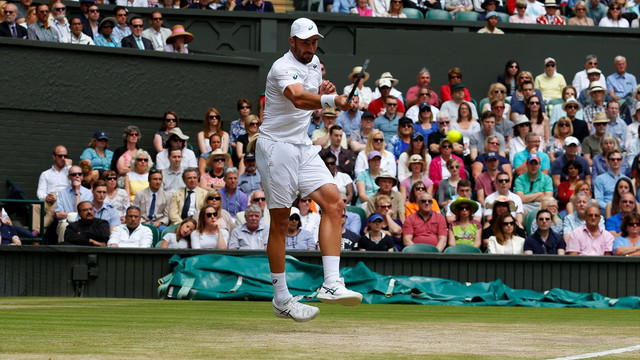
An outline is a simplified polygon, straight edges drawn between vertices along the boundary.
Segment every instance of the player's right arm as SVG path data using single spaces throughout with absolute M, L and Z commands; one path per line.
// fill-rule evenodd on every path
M 305 91 L 301 83 L 294 83 L 286 87 L 284 91 L 284 96 L 293 103 L 296 108 L 304 110 L 313 110 L 320 109 L 323 107 L 321 103 L 321 95 Z M 348 110 L 349 106 L 346 102 L 347 95 L 335 95 L 335 105 L 343 110 Z

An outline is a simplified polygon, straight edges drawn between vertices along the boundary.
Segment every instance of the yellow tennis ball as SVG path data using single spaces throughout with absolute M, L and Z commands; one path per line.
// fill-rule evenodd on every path
M 461 141 L 463 137 L 462 133 L 460 131 L 456 130 L 451 130 L 447 133 L 446 138 L 446 139 L 452 143 L 457 143 Z

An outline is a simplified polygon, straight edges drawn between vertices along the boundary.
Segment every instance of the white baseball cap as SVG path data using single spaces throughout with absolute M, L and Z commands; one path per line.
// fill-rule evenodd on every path
M 317 34 L 321 39 L 325 37 L 319 33 L 316 24 L 311 20 L 307 18 L 299 18 L 293 22 L 290 32 L 290 37 L 296 37 L 300 39 L 307 39 Z

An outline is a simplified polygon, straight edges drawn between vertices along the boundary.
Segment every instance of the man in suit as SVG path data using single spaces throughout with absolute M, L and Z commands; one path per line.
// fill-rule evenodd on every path
M 121 43 L 123 48 L 134 48 L 142 50 L 153 50 L 154 48 L 152 42 L 146 38 L 142 37 L 143 27 L 143 19 L 139 16 L 136 15 L 131 18 L 130 22 L 130 26 L 132 34 L 122 39 Z
M 166 39 L 172 34 L 171 30 L 163 26 L 163 16 L 161 12 L 155 10 L 151 15 L 150 23 L 152 27 L 145 29 L 142 33 L 142 37 L 147 39 L 151 41 L 153 45 L 154 50 L 159 51 L 164 51 L 164 47 L 166 44 Z
M 200 176 L 197 168 L 189 167 L 184 170 L 183 175 L 183 180 L 186 186 L 186 187 L 175 192 L 171 199 L 169 210 L 169 219 L 171 224 L 178 224 L 184 219 L 188 217 L 192 217 L 198 209 L 202 207 L 206 200 L 207 190 L 199 187 L 198 186 Z
M 16 23 L 16 19 L 18 15 L 18 10 L 16 5 L 12 3 L 7 3 L 4 9 L 5 22 L 0 23 L 0 37 L 10 37 L 15 38 L 26 39 L 28 35 L 26 29 Z
M 141 209 L 141 215 L 143 223 L 157 227 L 160 232 L 168 225 L 169 219 L 169 208 L 171 197 L 162 189 L 163 177 L 162 171 L 158 170 L 150 170 L 148 177 L 149 187 L 137 193 L 135 198 L 133 204 Z

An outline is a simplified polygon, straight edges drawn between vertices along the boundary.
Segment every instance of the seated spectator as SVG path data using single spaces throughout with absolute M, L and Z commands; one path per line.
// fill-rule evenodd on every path
M 611 99 L 610 95 L 606 91 L 602 84 L 598 79 L 602 74 L 600 70 L 596 68 L 590 68 L 587 73 L 590 81 L 590 86 L 582 91 L 578 99 L 584 107 L 584 119 L 588 124 L 591 131 L 593 127 L 593 121 L 597 113 L 606 113 L 606 105 Z M 596 79 L 592 81 L 591 79 Z
M 536 17 L 526 13 L 527 7 L 527 0 L 516 0 L 516 13 L 509 17 L 509 23 L 526 24 L 536 24 Z M 538 2 L 534 0 L 533 3 Z
M 222 121 L 220 112 L 215 108 L 209 108 L 206 113 L 205 117 L 203 120 L 203 131 L 198 132 L 197 136 L 200 153 L 204 153 L 211 152 L 212 150 L 211 146 L 207 140 L 214 134 L 218 134 L 222 140 L 221 150 L 226 152 L 229 147 L 229 134 L 225 131 L 222 130 Z
M 497 191 L 497 181 L 496 177 L 501 170 L 499 168 L 499 155 L 494 152 L 489 152 L 484 154 L 484 160 L 486 164 L 487 170 L 483 172 L 477 177 L 475 185 L 476 197 L 481 204 L 484 204 L 485 197 Z
M 270 223 L 270 212 L 268 211 L 264 191 L 260 190 L 257 190 L 249 195 L 250 201 L 250 205 L 255 204 L 259 206 L 261 210 L 261 215 L 260 222 L 269 227 Z M 235 217 L 235 222 L 236 226 L 240 226 L 246 222 L 245 213 L 244 211 L 242 212 L 238 212 Z
M 595 180 L 593 185 L 594 191 L 594 196 L 602 213 L 604 213 L 606 208 L 606 204 L 612 200 L 616 184 L 620 178 L 627 178 L 624 174 L 621 169 L 624 160 L 622 155 L 619 150 L 614 150 L 607 155 L 608 171 L 595 177 Z
M 421 181 L 417 181 L 412 185 L 411 190 L 409 196 L 409 201 L 405 205 L 405 218 L 412 214 L 418 211 L 419 207 L 417 203 L 418 195 L 423 192 L 426 192 L 426 188 L 425 184 Z M 432 209 L 436 212 L 440 212 L 441 210 L 437 202 L 438 201 L 432 201 Z
M 562 217 L 558 212 L 558 201 L 553 197 L 549 196 L 542 199 L 540 203 L 540 210 L 547 210 L 551 215 L 551 219 L 550 228 L 556 233 L 561 236 L 563 235 L 563 221 Z M 538 228 L 538 222 L 532 222 L 530 230 L 530 233 L 534 233 Z
M 426 243 L 437 247 L 442 252 L 446 246 L 447 240 L 447 225 L 444 216 L 438 212 L 432 211 L 432 205 L 433 199 L 431 195 L 425 192 L 418 194 L 418 201 L 419 211 L 408 216 L 402 227 L 403 241 L 403 245 L 407 246 L 419 243 Z
M 404 213 L 404 208 L 405 198 L 399 192 L 392 189 L 398 185 L 397 179 L 390 174 L 383 171 L 375 180 L 375 182 L 379 187 L 378 191 L 367 201 L 366 211 L 367 215 L 371 215 L 375 210 L 377 202 L 376 198 L 383 195 L 388 197 L 390 200 L 392 205 L 391 209 L 392 213 L 392 218 L 398 219 L 403 223 L 405 218 Z
M 194 249 L 227 249 L 227 245 L 229 238 L 229 232 L 220 226 L 215 209 L 212 205 L 205 205 L 200 211 L 198 222 L 197 229 L 192 232 L 191 237 L 191 247 Z
M 627 125 L 624 120 L 620 116 L 620 106 L 617 101 L 610 101 L 606 107 L 605 113 L 607 117 L 608 122 L 606 132 L 614 136 L 620 145 L 621 149 L 625 149 L 625 141 L 627 130 Z
M 149 171 L 153 166 L 153 162 L 150 155 L 144 150 L 139 150 L 135 152 L 130 164 L 132 171 L 125 175 L 124 187 L 129 196 L 131 201 L 133 201 L 137 192 L 149 187 L 148 176 Z
M 248 203 L 248 197 L 238 187 L 238 169 L 234 167 L 226 168 L 224 178 L 225 186 L 219 190 L 222 197 L 222 207 L 233 217 L 239 212 L 245 210 Z
M 185 184 L 185 188 L 175 191 L 171 199 L 169 214 L 169 217 L 171 224 L 178 224 L 184 219 L 188 217 L 192 217 L 195 213 L 197 209 L 201 209 L 206 199 L 207 190 L 198 187 L 199 174 L 197 168 L 186 168 L 183 173 L 183 181 Z
M 438 96 L 431 86 L 431 75 L 429 69 L 423 67 L 419 72 L 417 76 L 417 83 L 418 84 L 408 89 L 406 97 L 407 103 L 407 107 L 413 108 L 421 103 L 426 102 L 433 107 L 439 108 L 440 104 L 438 100 Z M 440 8 L 439 1 L 435 0 L 434 3 L 428 2 L 425 5 L 430 7 L 434 4 L 438 4 L 436 8 Z M 405 115 L 406 116 L 416 120 L 413 116 L 410 115 L 409 109 Z M 435 118 L 436 114 L 434 112 L 433 117 Z
M 567 116 L 567 111 L 566 106 L 571 105 L 568 110 L 573 113 L 573 118 L 585 119 L 585 117 L 582 109 L 583 105 L 581 102 L 575 102 L 577 97 L 576 88 L 572 85 L 567 85 L 562 91 L 562 98 L 564 101 L 563 105 L 558 104 L 553 106 L 551 110 L 550 121 L 550 126 L 552 134 L 555 133 L 556 122 L 557 123 L 559 119 Z M 568 103 L 569 99 L 572 99 L 572 101 Z M 571 121 L 571 118 L 568 120 Z M 572 130 L 573 132 L 573 125 Z
M 447 111 L 440 111 L 437 116 L 438 120 L 438 131 L 433 132 L 427 136 L 427 144 L 429 151 L 429 153 L 432 159 L 440 155 L 440 143 L 446 136 L 451 129 L 450 124 L 449 115 Z M 465 156 L 463 155 L 464 147 L 464 135 L 458 142 L 452 143 L 453 148 L 452 153 L 460 157 Z
M 471 199 L 472 190 L 471 189 L 471 182 L 467 179 L 461 179 L 458 183 L 456 190 L 456 194 L 452 198 L 453 201 L 449 203 L 446 207 L 443 206 L 442 208 L 447 210 L 444 212 L 446 220 L 449 224 L 455 220 L 455 213 L 451 209 L 452 204 L 457 198 L 462 197 L 467 199 Z M 480 222 L 482 219 L 482 205 L 474 200 L 470 200 L 475 202 L 477 206 L 476 210 L 471 214 L 472 220 Z
M 391 237 L 396 245 L 396 250 L 401 250 L 402 246 L 402 236 L 403 232 L 402 223 L 399 219 L 395 218 L 393 213 L 391 199 L 385 195 L 379 195 L 375 201 L 375 213 L 381 215 L 383 220 L 382 227 L 382 231 Z M 368 228 L 368 223 L 365 222 L 363 232 L 366 233 Z
M 99 130 L 94 133 L 93 137 L 88 146 L 83 152 L 80 157 L 81 160 L 89 160 L 93 169 L 99 170 L 100 174 L 109 169 L 113 156 L 113 151 L 107 149 L 109 139 L 105 131 Z
M 159 130 L 155 134 L 153 139 L 153 143 L 156 153 L 159 153 L 169 148 L 168 140 L 169 132 L 174 128 L 179 127 L 180 122 L 177 113 L 173 111 L 166 111 L 164 114 L 161 126 Z
M 246 130 L 245 134 L 241 135 L 237 138 L 236 145 L 236 149 L 235 160 L 236 158 L 240 166 L 238 166 L 241 174 L 244 174 L 246 165 L 244 161 L 244 158 L 247 153 L 248 145 L 252 138 L 258 134 L 261 123 L 260 118 L 255 115 L 248 115 L 245 120 L 245 126 Z M 355 155 L 354 157 L 354 163 L 355 161 Z
M 255 155 L 255 153 L 247 153 L 244 157 L 245 168 L 245 172 L 239 176 L 239 180 L 238 186 L 242 192 L 246 194 L 250 194 L 255 191 L 262 189 L 260 175 L 257 169 Z M 355 155 L 353 161 L 355 164 Z
M 515 184 L 515 193 L 520 196 L 524 205 L 526 213 L 539 210 L 540 208 L 540 201 L 547 196 L 553 196 L 553 182 L 550 176 L 545 174 L 540 171 L 540 157 L 534 153 L 529 156 L 527 163 L 527 172 L 517 177 Z
M 389 71 L 382 74 L 380 79 L 376 80 L 376 84 L 377 88 L 369 105 L 367 109 L 369 111 L 379 118 L 383 117 L 387 118 L 386 122 L 393 120 L 397 117 L 402 117 L 406 111 L 402 100 L 402 94 L 393 87 L 398 83 L 398 80 L 393 78 Z M 388 126 L 389 129 L 380 129 L 385 133 L 389 132 L 389 138 L 395 133 L 396 129 L 391 126 Z M 380 121 L 376 121 L 376 128 L 379 128 L 378 123 L 383 123 L 381 118 Z M 397 127 L 397 119 L 394 125 Z M 387 102 L 387 99 L 392 100 Z
M 83 23 L 83 32 L 87 35 L 93 39 L 99 34 L 99 25 L 101 18 L 101 13 L 99 8 L 94 1 L 82 1 L 81 6 L 81 10 L 82 14 L 80 17 Z
M 330 130 L 335 126 L 339 127 L 340 133 L 340 138 L 339 145 L 346 150 L 347 146 L 347 138 L 342 131 L 342 128 L 338 125 L 335 124 L 336 118 L 336 113 L 334 108 L 330 108 L 328 109 L 324 109 L 322 116 L 322 120 L 325 126 L 321 128 L 314 131 L 311 137 L 314 145 L 320 145 L 323 149 L 329 147 L 331 144 L 331 134 Z
M 484 150 L 482 154 L 478 155 L 471 166 L 472 177 L 477 180 L 481 174 L 488 171 L 488 153 L 494 153 L 498 161 L 497 166 L 497 170 L 509 173 L 513 173 L 512 166 L 507 157 L 499 155 L 499 152 L 501 145 L 500 139 L 495 135 L 489 135 L 485 140 L 483 146 Z M 485 196 L 488 195 L 485 191 Z
M 368 143 L 369 136 L 372 133 L 375 119 L 375 117 L 372 113 L 368 111 L 364 111 L 361 117 L 359 130 L 353 130 L 349 138 L 349 146 L 352 151 L 359 153 L 365 150 Z
M 170 196 L 162 188 L 163 176 L 161 171 L 154 169 L 149 172 L 148 179 L 149 187 L 138 192 L 132 204 L 141 209 L 142 223 L 156 227 L 161 232 L 169 225 L 169 216 Z
M 539 160 L 540 170 L 542 173 L 548 175 L 551 168 L 551 163 L 549 157 L 545 152 L 540 150 L 541 140 L 541 136 L 532 132 L 528 132 L 525 137 L 526 148 L 523 150 L 515 154 L 513 162 L 515 170 L 516 177 L 526 173 L 528 170 L 527 159 L 533 154 L 537 155 Z
M 123 223 L 126 215 L 126 210 L 131 204 L 129 196 L 125 190 L 117 187 L 117 179 L 116 172 L 111 170 L 106 170 L 103 174 L 101 179 L 106 182 L 107 190 L 107 195 L 104 202 L 111 204 L 118 212 L 121 219 L 121 223 Z
M 532 96 L 535 95 L 542 99 L 542 94 L 540 90 L 534 88 L 533 75 L 528 71 L 521 71 L 516 77 L 516 81 L 518 85 L 518 88 L 512 96 L 510 101 L 511 107 L 511 119 L 515 122 L 517 118 L 525 112 L 526 104 L 527 99 Z M 544 101 L 541 105 L 541 111 L 546 112 Z
M 512 182 L 511 181 L 511 176 L 505 172 L 501 172 L 496 176 L 497 186 L 497 191 L 485 197 L 485 201 L 484 205 L 485 209 L 485 224 L 492 219 L 493 215 L 492 206 L 498 197 L 502 196 L 514 202 L 515 210 L 511 210 L 513 215 L 516 219 L 518 226 L 523 227 L 524 215 L 524 208 L 522 204 L 522 199 L 516 194 L 510 191 Z
M 379 187 L 377 184 L 376 179 L 381 173 L 380 164 L 382 155 L 377 150 L 372 150 L 369 154 L 369 167 L 359 174 L 356 179 L 356 184 L 358 197 L 356 205 L 360 206 L 363 204 L 367 204 L 368 200 L 378 191 Z M 382 134 L 379 134 L 380 138 L 382 138 Z M 363 155 L 366 152 L 362 152 Z
M 434 191 L 433 187 L 433 183 L 428 177 L 426 171 L 426 163 L 423 159 L 419 154 L 411 155 L 411 156 L 408 162 L 408 165 L 411 170 L 411 175 L 400 182 L 399 190 L 401 195 L 404 202 L 408 202 L 411 188 L 413 183 L 420 181 L 425 185 L 427 192 L 433 195 Z
M 230 161 L 230 155 L 220 149 L 214 149 L 206 159 L 206 168 L 210 169 L 202 175 L 200 182 L 200 187 L 207 189 L 216 189 L 218 190 L 224 187 L 224 173 L 226 166 Z
M 579 155 L 580 149 L 578 139 L 572 136 L 568 136 L 564 138 L 563 143 L 562 153 L 560 156 L 556 157 L 551 166 L 551 174 L 554 185 L 557 189 L 561 182 L 565 181 L 569 178 L 569 174 L 565 168 L 569 162 L 574 161 L 578 163 L 580 167 L 574 166 L 577 170 L 579 167 L 578 179 L 584 180 L 590 183 L 592 178 L 588 161 L 583 157 Z M 558 128 L 570 128 L 571 124 L 565 118 L 560 120 L 560 124 Z M 563 124 L 564 120 L 568 122 Z
M 70 24 L 70 33 L 65 37 L 60 39 L 60 43 L 65 43 L 85 45 L 95 45 L 94 41 L 89 36 L 82 32 L 83 28 L 83 24 L 80 18 L 76 17 L 71 19 Z
M 432 159 L 429 168 L 429 177 L 434 183 L 434 188 L 440 189 L 439 188 L 440 181 L 449 179 L 452 175 L 452 171 L 455 171 L 460 178 L 467 178 L 466 171 L 462 165 L 463 163 L 462 159 L 453 153 L 453 146 L 451 142 L 445 138 L 440 143 L 440 155 Z M 450 160 L 455 160 L 457 165 L 452 161 L 450 166 Z M 437 202 L 443 207 L 441 200 Z M 447 167 L 442 167 L 444 163 Z
M 524 245 L 525 239 L 517 235 L 515 231 L 516 221 L 514 217 L 508 212 L 498 216 L 493 226 L 493 235 L 487 239 L 487 252 L 491 254 L 523 254 Z
M 268 12 L 273 13 L 274 9 L 273 5 L 270 1 L 260 0 L 243 0 L 242 3 L 241 9 L 245 11 L 260 12 Z M 234 1 L 230 0 L 228 1 Z
M 93 201 L 93 196 L 91 191 L 81 185 L 83 178 L 82 169 L 78 166 L 69 167 L 68 178 L 71 184 L 58 192 L 55 210 L 55 215 L 58 220 L 66 219 L 69 213 L 75 212 L 80 201 Z M 64 234 L 63 228 L 59 232 L 62 238 Z
M 135 248 L 150 248 L 153 242 L 153 232 L 147 227 L 142 225 L 141 222 L 140 209 L 134 206 L 131 206 L 126 210 L 125 223 L 114 228 L 106 245 L 110 247 Z
M 487 97 L 488 101 L 483 106 L 481 109 L 478 109 L 482 115 L 486 111 L 491 111 L 492 107 L 491 104 L 495 101 L 501 101 L 503 106 L 502 111 L 502 121 L 510 119 L 510 112 L 511 108 L 510 104 L 504 102 L 507 97 L 507 87 L 503 84 L 499 82 L 491 84 L 488 91 Z M 506 143 L 503 140 L 502 145 L 503 149 Z M 494 118 L 497 123 L 498 118 Z M 502 137 L 506 139 L 506 135 Z M 515 85 L 515 78 L 514 83 Z
M 414 122 L 415 131 L 423 135 L 426 139 L 432 132 L 436 132 L 438 129 L 437 123 L 435 119 L 439 111 L 436 107 L 429 104 L 427 100 L 424 102 L 412 106 L 407 112 L 406 117 L 411 118 Z M 429 91 L 427 87 L 422 87 L 419 91 L 419 97 L 424 98 L 429 96 Z
M 368 0 L 357 0 L 357 7 L 356 9 L 359 16 L 364 17 L 375 17 L 376 15 L 373 10 L 369 6 Z M 384 15 L 384 13 L 381 14 Z
M 412 173 L 407 162 L 413 155 L 419 155 L 425 163 L 425 167 L 422 171 L 426 174 L 431 161 L 431 157 L 427 151 L 427 149 L 424 136 L 418 132 L 414 132 L 411 137 L 409 147 L 399 156 L 398 163 L 398 174 L 397 178 L 401 182 L 408 178 Z
M 636 213 L 632 213 L 624 217 L 621 227 L 621 236 L 615 238 L 612 247 L 612 254 L 619 256 L 640 256 L 640 245 L 639 241 L 640 237 L 640 215 Z
M 114 35 L 121 39 L 132 34 L 131 28 L 128 25 L 128 10 L 123 6 L 117 6 L 113 9 L 117 23 L 114 29 L 113 34 Z
M 357 157 L 354 171 L 356 178 L 360 175 L 360 173 L 367 169 L 369 164 L 368 159 L 371 159 L 370 152 L 375 151 L 379 152 L 379 156 L 381 157 L 380 169 L 390 173 L 395 176 L 396 174 L 396 160 L 392 153 L 385 150 L 385 143 L 384 136 L 381 131 L 376 129 L 370 133 L 365 150 L 360 152 Z
M 446 101 L 452 100 L 452 96 L 453 86 L 461 83 L 462 79 L 462 71 L 459 67 L 454 67 L 449 69 L 447 74 L 448 78 L 449 84 L 441 86 L 440 91 L 440 99 L 443 106 Z M 462 86 L 464 93 L 463 101 L 471 102 L 471 97 L 469 91 L 466 87 Z M 446 109 L 449 114 L 450 115 L 454 113 L 447 109 Z M 441 106 L 440 111 L 446 110 Z M 474 117 L 477 118 L 477 115 Z M 455 113 L 457 114 L 457 110 Z M 456 1 L 458 0 L 451 0 Z
M 358 109 L 360 109 L 358 92 L 356 92 L 352 98 L 349 109 L 340 113 L 336 118 L 335 124 L 340 126 L 343 130 L 347 138 L 351 137 L 351 133 L 360 130 L 361 126 L 360 127 L 361 118 L 363 111 Z
M 113 30 L 118 22 L 112 17 L 108 17 L 103 19 L 100 23 L 98 30 L 99 34 L 96 36 L 94 38 L 95 45 L 100 46 L 116 48 L 122 48 L 121 39 L 114 35 L 113 34 Z
M 611 152 L 616 151 L 621 152 L 621 149 L 617 139 L 616 139 L 614 135 L 608 134 L 604 134 L 599 143 L 599 152 L 593 159 L 592 163 L 593 167 L 592 174 L 592 178 L 595 178 L 599 175 L 608 171 L 609 165 L 607 161 L 607 157 Z M 627 173 L 627 164 L 626 157 L 622 155 L 623 162 L 620 167 L 620 171 L 623 175 Z
M 627 104 L 635 100 L 635 96 L 632 96 L 633 91 L 637 88 L 638 84 L 635 76 L 627 71 L 627 59 L 623 56 L 619 55 L 614 58 L 614 66 L 616 70 L 612 75 L 607 76 L 606 82 L 608 90 L 612 100 L 621 104 L 622 106 L 622 101 Z
M 233 218 L 226 210 L 222 209 L 222 198 L 218 190 L 209 190 L 206 194 L 205 202 L 201 205 L 204 207 L 208 205 L 212 205 L 216 211 L 216 215 L 219 226 L 223 229 L 227 230 L 230 235 L 232 231 L 236 227 L 236 223 Z M 192 217 L 196 222 L 199 218 L 199 214 L 201 209 L 198 209 Z M 237 216 L 241 215 L 244 219 L 244 212 L 239 213 L 235 215 Z
M 519 63 L 516 60 L 510 59 L 506 62 L 504 70 L 502 74 L 498 75 L 497 81 L 506 87 L 506 92 L 505 97 L 510 97 L 516 93 L 517 85 L 516 78 L 520 71 Z M 506 136 L 511 136 L 506 133 L 503 134 Z M 518 0 L 523 1 L 525 0 Z M 500 117 L 497 118 L 500 119 Z M 507 118 L 510 119 L 510 117 Z
M 131 35 L 125 37 L 121 40 L 121 44 L 123 48 L 132 48 L 142 50 L 153 50 L 153 43 L 149 39 L 142 37 L 143 27 L 144 27 L 142 18 L 138 15 L 134 15 L 130 18 L 129 22 L 132 33 Z
M 571 232 L 566 247 L 566 253 L 569 255 L 589 255 L 594 256 L 611 255 L 614 237 L 600 225 L 601 218 L 600 209 L 596 206 L 590 206 L 586 211 L 586 224 L 578 227 Z
M 105 201 L 107 194 L 107 187 L 105 181 L 99 180 L 93 183 L 92 190 L 93 198 L 94 214 L 95 218 L 106 220 L 109 224 L 111 232 L 116 226 L 121 224 L 120 214 L 111 204 Z
M 183 249 L 187 249 L 191 248 L 191 240 L 190 236 L 197 226 L 197 224 L 195 220 L 191 218 L 187 218 L 178 225 L 173 233 L 167 233 L 162 239 L 160 248 Z
M 365 71 L 356 91 L 354 95 L 357 94 L 358 98 L 357 102 L 358 108 L 363 111 L 367 111 L 368 106 L 373 99 L 373 93 L 371 88 L 364 85 L 370 77 L 369 73 Z M 343 94 L 350 94 L 358 74 L 362 71 L 362 66 L 356 66 L 348 76 L 349 82 L 350 83 L 343 88 Z M 348 132 L 354 129 L 348 130 L 349 126 L 345 127 L 344 123 L 340 125 Z M 367 5 L 365 1 L 365 8 L 367 8 Z M 353 103 L 349 105 L 355 105 Z
M 605 229 L 610 232 L 615 237 L 621 236 L 621 224 L 624 217 L 632 213 L 638 213 L 638 204 L 636 203 L 634 193 L 630 192 L 628 187 L 631 182 L 624 178 L 619 180 L 616 186 L 617 190 L 611 203 L 607 204 L 607 210 L 609 213 L 606 217 L 606 222 Z M 625 187 L 627 191 L 619 195 L 619 191 L 624 191 Z M 616 206 L 612 206 L 615 202 Z
M 565 146 L 567 146 L 567 139 L 571 138 L 570 143 L 575 144 L 575 151 L 572 156 L 575 158 L 576 154 L 580 153 L 580 143 L 577 138 L 573 137 L 573 132 L 572 123 L 570 119 L 566 117 L 563 117 L 558 120 L 557 126 L 554 127 L 553 134 L 547 141 L 545 146 L 546 152 L 548 155 L 552 164 L 551 175 L 561 175 L 557 173 L 563 162 L 559 162 L 556 166 L 555 160 L 564 156 L 565 152 Z M 586 165 L 589 165 L 587 160 L 581 157 L 580 158 L 586 161 Z
M 539 24 L 558 25 L 565 25 L 564 17 L 560 15 L 556 15 L 557 8 L 558 6 L 554 0 L 545 0 L 544 4 L 546 13 L 545 15 L 541 15 L 537 18 L 536 22 Z
M 525 139 L 527 134 L 531 133 L 531 121 L 524 115 L 519 115 L 515 122 L 513 127 L 514 135 L 508 142 L 509 154 L 509 160 L 512 165 L 515 159 L 515 155 L 520 152 L 527 149 L 527 144 Z M 540 149 L 538 150 L 542 151 L 545 149 Z
M 487 110 L 482 113 L 480 123 L 482 131 L 472 132 L 469 136 L 470 157 L 473 162 L 480 155 L 484 153 L 485 140 L 490 136 L 497 137 L 499 142 L 498 149 L 499 155 L 504 156 L 506 151 L 505 146 L 506 142 L 503 135 L 495 131 L 496 118 L 492 111 Z
M 19 15 L 18 12 L 18 8 L 15 4 L 11 3 L 7 3 L 3 8 L 4 16 L 4 22 L 0 23 L 0 37 L 7 37 L 25 39 L 28 37 L 28 31 L 24 27 L 19 25 L 16 21 Z
M 130 165 L 134 154 L 138 149 L 138 143 L 141 138 L 141 133 L 139 128 L 133 125 L 129 125 L 124 130 L 123 138 L 124 142 L 124 145 L 116 149 L 114 152 L 110 169 L 117 172 L 118 177 L 122 177 L 131 171 Z
M 44 3 L 45 4 L 38 4 L 36 7 L 36 13 L 37 21 L 28 27 L 27 32 L 28 39 L 33 40 L 43 41 L 50 42 L 58 42 L 60 41 L 58 33 L 49 25 L 49 20 L 50 8 L 48 4 Z
M 581 163 L 575 160 L 569 160 L 564 166 L 562 170 L 563 176 L 566 176 L 566 180 L 562 181 L 557 187 L 555 185 L 555 176 L 554 179 L 554 189 L 557 188 L 557 198 L 559 202 L 559 207 L 561 211 L 566 209 L 567 204 L 569 203 L 577 184 L 581 182 L 587 183 L 580 179 L 580 174 L 583 170 L 583 167 Z
M 383 16 L 383 17 L 394 18 L 407 18 L 407 17 L 403 12 L 403 7 L 402 0 L 390 0 L 390 7 L 388 11 Z
M 384 219 L 380 214 L 376 213 L 367 218 L 367 231 L 362 235 L 358 241 L 358 251 L 381 251 L 394 252 L 394 241 L 389 235 L 382 231 Z
M 436 191 L 437 201 L 441 208 L 445 208 L 451 201 L 455 199 L 457 192 L 457 188 L 461 180 L 460 175 L 460 170 L 462 162 L 459 160 L 454 158 L 450 158 L 446 163 L 446 170 L 451 174 L 448 178 L 443 180 L 439 183 Z
M 172 34 L 171 30 L 163 26 L 163 14 L 159 11 L 155 11 L 151 13 L 149 21 L 151 27 L 150 27 L 142 31 L 142 37 L 146 38 L 152 42 L 154 50 L 159 51 L 163 51 L 165 47 L 165 42 L 170 38 Z M 176 25 L 176 27 L 180 26 L 183 33 L 185 28 L 180 25 Z
M 570 18 L 567 24 L 575 26 L 595 26 L 594 20 L 586 16 L 587 12 L 587 4 L 583 1 L 577 1 L 574 6 L 573 10 L 576 15 L 575 17 Z
M 482 227 L 479 221 L 472 218 L 472 214 L 477 212 L 479 208 L 478 204 L 474 201 L 464 197 L 460 196 L 450 205 L 450 210 L 454 215 L 455 219 L 450 224 L 448 232 L 448 246 L 463 245 L 473 246 L 479 248 L 481 247 L 481 239 Z
M 515 214 L 522 215 L 521 213 L 517 213 L 516 203 L 505 196 L 498 196 L 493 203 L 487 203 L 487 210 L 492 210 L 492 217 L 484 223 L 484 228 L 482 232 L 482 242 L 481 251 L 486 252 L 489 238 L 494 235 L 493 230 L 495 224 L 500 215 L 505 214 L 511 214 L 511 215 Z M 517 222 L 517 218 L 516 216 L 515 234 L 523 238 L 526 238 L 526 232 L 523 226 Z
M 237 119 L 232 121 L 230 125 L 229 140 L 230 146 L 235 150 L 237 145 L 237 139 L 242 135 L 246 133 L 245 125 L 245 121 L 247 117 L 251 114 L 252 105 L 250 101 L 246 98 L 240 98 L 236 104 L 237 109 L 240 117 Z M 201 170 L 202 174 L 205 172 Z M 231 153 L 235 154 L 235 151 Z M 214 149 L 212 146 L 212 150 Z
M 475 11 L 481 14 L 478 17 L 478 21 L 483 21 L 488 19 L 488 13 L 492 11 L 496 12 L 500 11 L 505 12 L 501 5 L 501 0 L 474 0 L 474 11 Z M 478 5 L 481 7 L 478 9 Z
M 10 225 L 3 223 L 5 222 L 0 221 L 0 235 L 1 241 L 0 245 L 12 245 L 17 246 L 22 244 L 18 235 L 14 227 Z
M 80 219 L 69 224 L 66 228 L 64 235 L 64 242 L 68 244 L 87 246 L 94 246 L 105 247 L 110 238 L 110 229 L 109 224 L 106 220 L 100 219 L 95 217 L 94 208 L 93 204 L 88 201 L 83 201 L 78 204 L 77 211 Z
M 316 250 L 317 241 L 313 237 L 312 233 L 306 230 L 302 229 L 301 219 L 296 208 L 292 207 L 286 233 L 286 250 L 307 250 L 311 251 Z
M 400 155 L 408 149 L 411 138 L 414 128 L 412 120 L 406 117 L 399 118 L 399 124 L 397 128 L 397 132 L 392 136 L 387 145 L 387 151 L 391 152 L 397 160 L 400 156 Z
M 355 232 L 348 228 L 346 223 L 348 220 L 348 213 L 345 208 L 345 210 L 342 216 L 341 225 L 342 232 L 341 243 L 341 251 L 358 251 L 359 238 L 360 236 L 358 235 L 359 231 Z M 357 214 L 353 214 L 358 218 L 358 222 L 360 222 L 359 216 Z
M 622 10 L 619 4 L 615 2 L 611 2 L 608 7 L 608 10 L 605 17 L 602 17 L 598 24 L 599 27 L 608 27 L 625 28 L 629 28 L 629 24 L 628 20 L 622 17 Z
M 497 25 L 500 20 L 496 11 L 489 11 L 479 16 L 478 21 L 482 21 L 481 17 L 483 17 L 487 25 L 476 32 L 479 34 L 505 34 L 501 29 L 497 28 Z
M 564 255 L 565 253 L 566 244 L 562 236 L 555 232 L 551 227 L 553 216 L 548 210 L 540 209 L 536 215 L 536 229 L 525 241 L 523 249 L 525 255 L 536 254 L 551 254 Z
M 319 238 L 320 216 L 318 213 L 311 210 L 312 200 L 308 198 L 300 198 L 297 203 L 298 214 L 300 217 L 301 225 L 302 229 L 306 230 L 311 233 L 314 240 L 317 245 Z
M 329 146 L 323 149 L 319 153 L 320 157 L 323 158 L 328 154 L 333 154 L 336 161 L 336 166 L 335 170 L 345 174 L 351 179 L 353 175 L 356 162 L 356 154 L 348 148 L 342 146 L 341 144 L 345 137 L 343 130 L 339 125 L 332 125 L 329 131 Z
M 177 147 L 182 149 L 182 154 L 181 167 L 184 169 L 190 167 L 197 167 L 198 165 L 196 158 L 195 153 L 187 147 L 187 140 L 190 138 L 182 132 L 180 128 L 176 127 L 169 131 L 168 140 L 169 148 Z M 169 149 L 165 149 L 156 155 L 156 169 L 163 170 L 169 167 L 170 163 L 168 157 Z
M 451 15 L 455 18 L 456 14 L 460 12 L 473 11 L 473 0 L 445 0 L 445 10 L 449 11 Z M 442 101 L 446 101 L 444 97 L 441 94 Z
M 269 227 L 262 219 L 263 210 L 255 203 L 248 206 L 244 213 L 244 223 L 232 231 L 229 241 L 229 249 L 242 249 L 265 250 L 268 242 Z M 298 220 L 298 226 L 300 223 Z
M 336 165 L 337 160 L 336 156 L 331 152 L 326 152 L 322 157 L 325 164 L 332 175 L 340 193 L 346 195 L 347 201 L 350 204 L 354 194 L 353 181 L 351 177 L 347 174 L 338 170 Z M 351 163 L 355 163 L 355 154 L 353 157 L 347 161 Z

